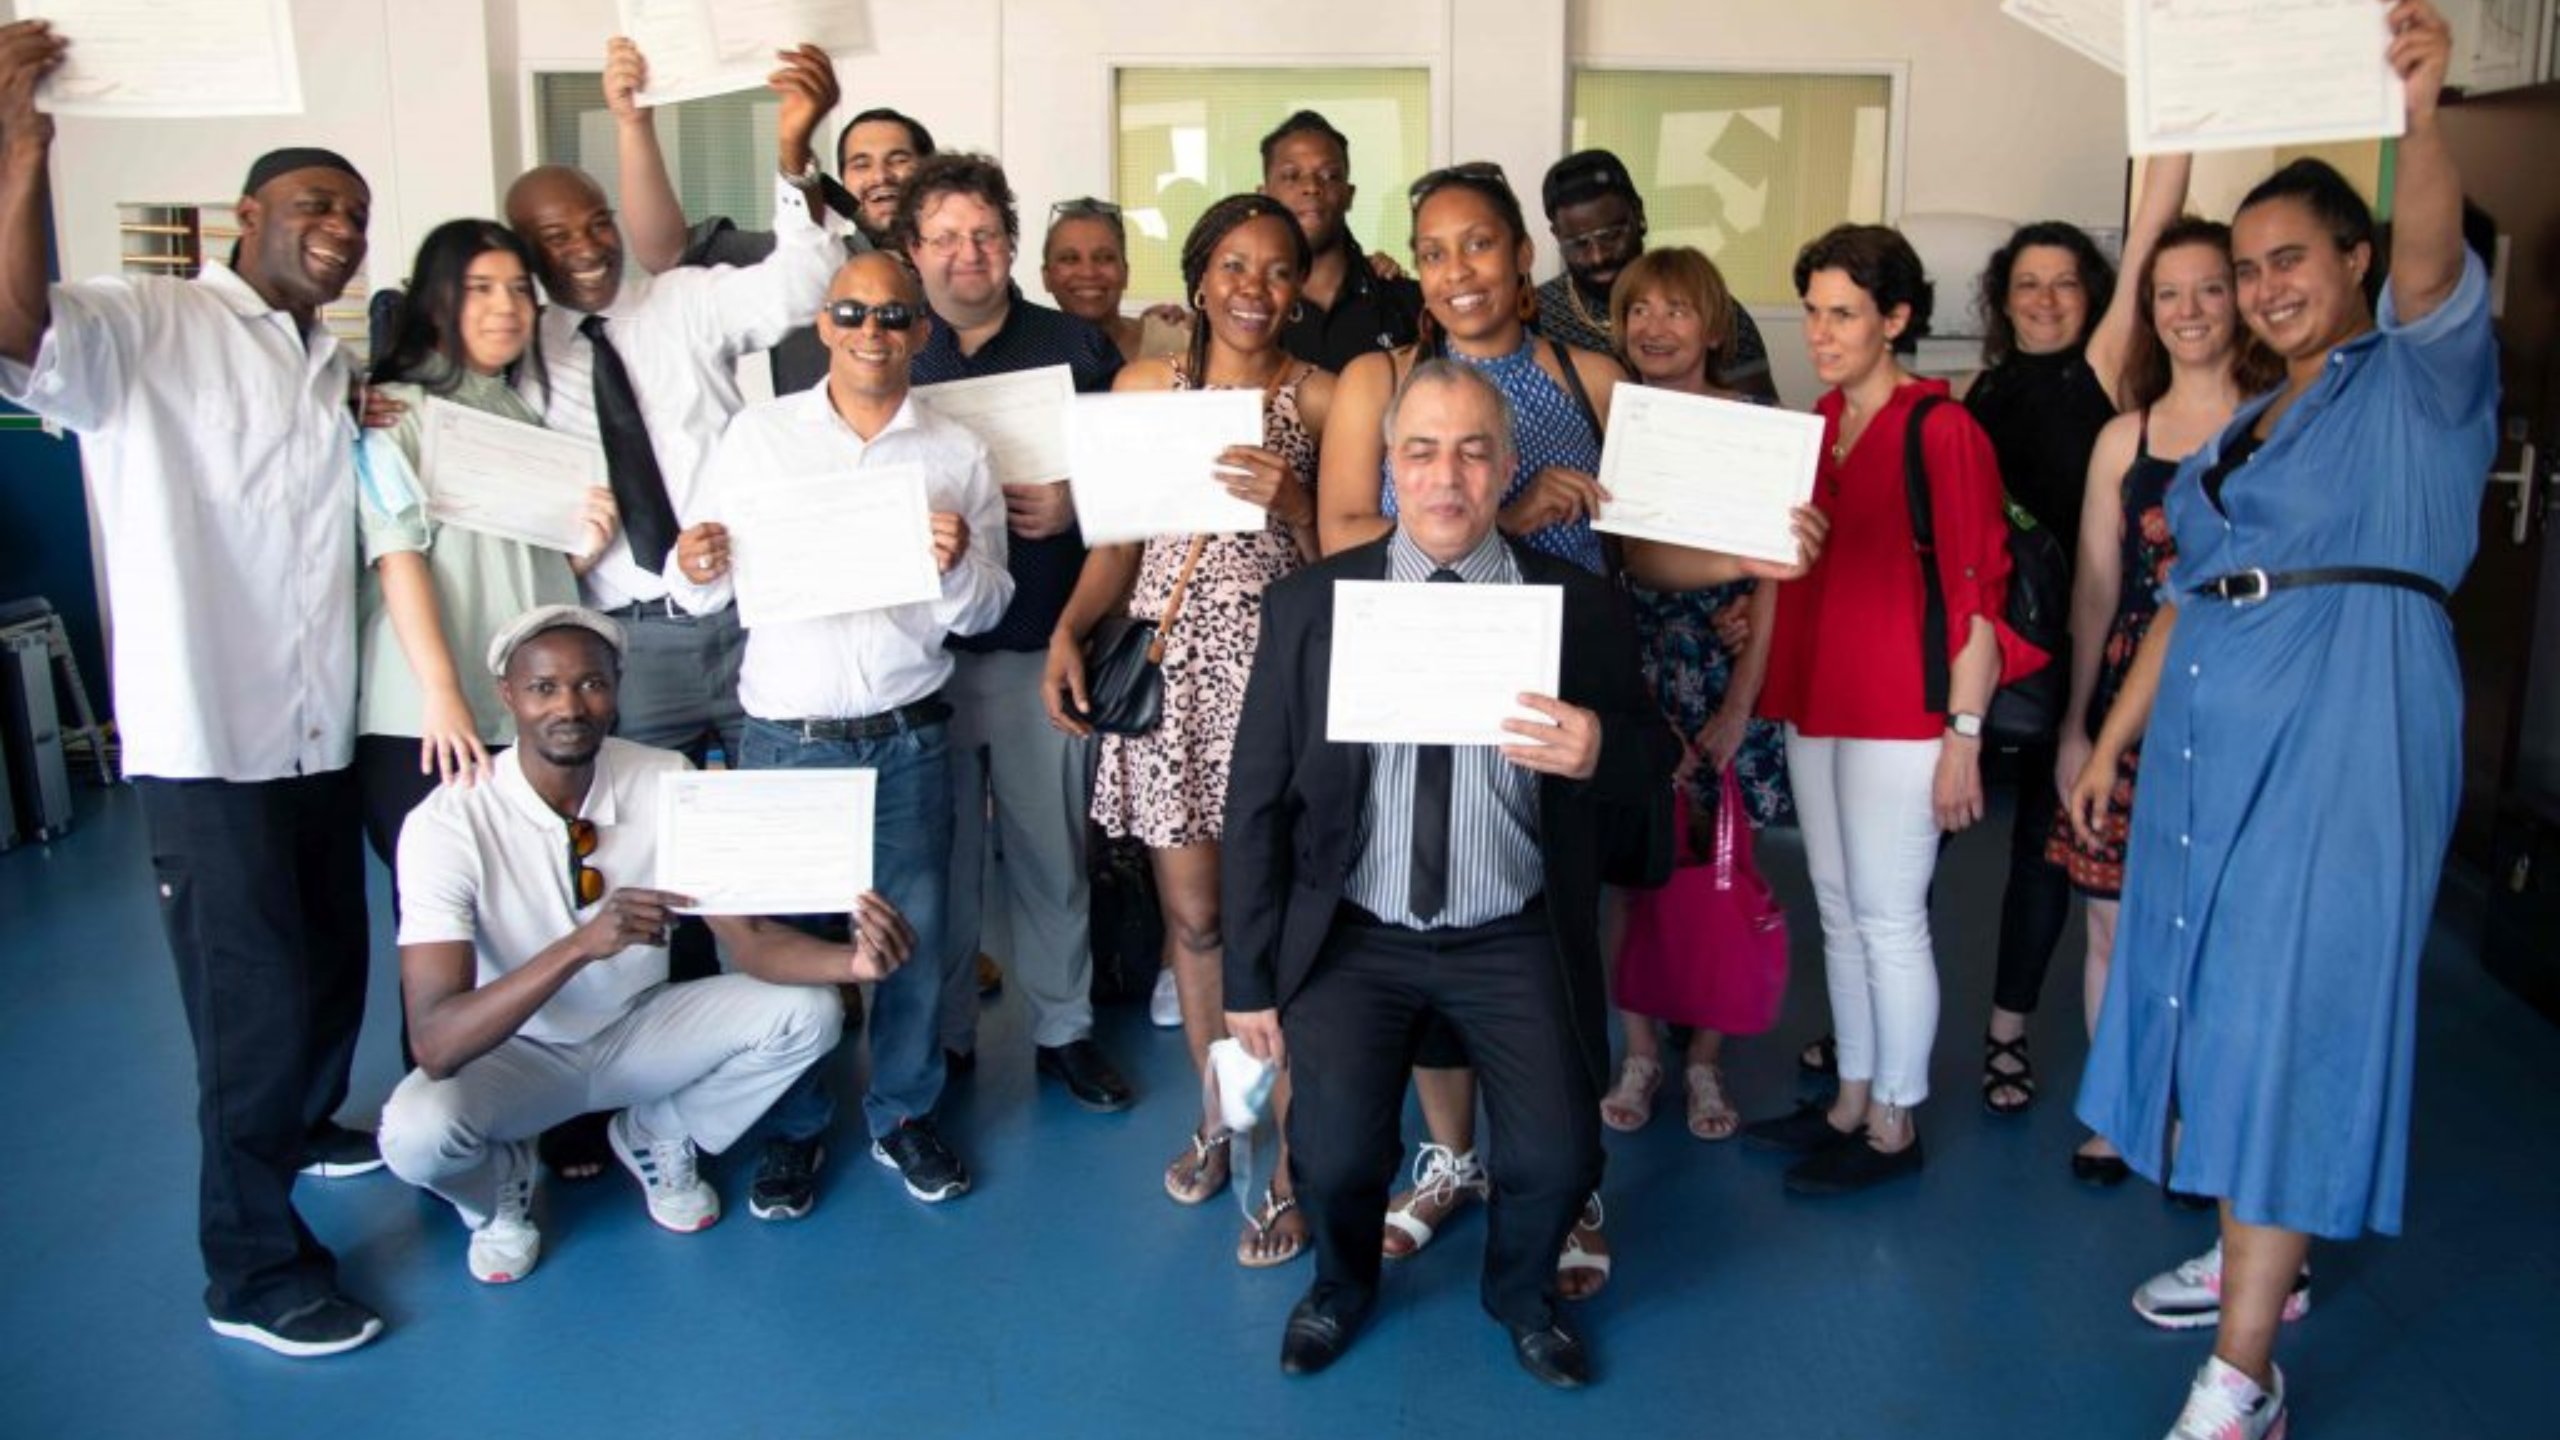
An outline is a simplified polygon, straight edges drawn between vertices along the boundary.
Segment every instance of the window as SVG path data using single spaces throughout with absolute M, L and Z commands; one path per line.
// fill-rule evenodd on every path
M 1429 168 L 1431 81 L 1428 69 L 1149 67 L 1115 71 L 1115 192 L 1129 235 L 1132 302 L 1178 299 L 1183 295 L 1179 248 L 1201 212 L 1218 198 L 1259 188 L 1263 176 L 1258 142 L 1274 125 L 1300 109 L 1315 109 L 1349 139 L 1356 196 L 1347 223 L 1362 248 L 1404 257 L 1410 249 L 1410 221 L 1402 200 L 1405 182 Z M 1041 236 L 1025 235 L 1025 248 L 1036 251 Z
M 1895 78 L 1887 74 L 1714 73 L 1587 69 L 1576 72 L 1573 96 L 1573 148 L 1609 148 L 1627 164 L 1644 198 L 1651 246 L 1692 245 L 1714 259 L 1738 298 L 1750 305 L 1793 306 L 1792 265 L 1800 246 L 1838 223 L 1883 223 L 1894 201 Z
M 724 215 L 749 230 L 770 229 L 775 182 L 779 101 L 767 91 L 728 94 L 657 107 L 651 112 L 676 195 L 689 222 Z M 539 162 L 575 165 L 595 178 L 617 209 L 620 205 L 616 121 L 606 106 L 599 72 L 536 74 L 535 81 Z M 832 134 L 823 128 L 815 138 L 823 168 L 833 172 Z

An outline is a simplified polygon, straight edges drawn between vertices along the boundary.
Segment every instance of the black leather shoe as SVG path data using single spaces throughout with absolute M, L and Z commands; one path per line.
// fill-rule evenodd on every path
M 2123 1183 L 2132 1173 L 2129 1164 L 2122 1157 L 2111 1155 L 2101 1156 L 2075 1152 L 2071 1158 L 2071 1173 L 2076 1181 L 2097 1188 L 2113 1188 Z
M 944 1055 L 947 1076 L 965 1076 L 973 1073 L 977 1066 L 977 1057 L 974 1050 L 965 1052 L 945 1048 Z
M 1126 1109 L 1134 1102 L 1132 1088 L 1089 1036 L 1058 1047 L 1037 1046 L 1036 1068 L 1040 1075 L 1059 1081 L 1078 1104 L 1096 1112 L 1112 1112 Z
M 1281 1370 L 1288 1375 L 1313 1375 L 1329 1367 L 1347 1350 L 1358 1316 L 1344 1317 L 1326 1308 L 1311 1294 L 1297 1302 L 1287 1319 L 1281 1352 Z
M 1864 1126 L 1845 1132 L 1836 1129 L 1828 1122 L 1826 1106 L 1803 1104 L 1786 1116 L 1770 1118 L 1744 1126 L 1739 1133 L 1745 1148 L 1799 1154 L 1814 1153 L 1864 1138 Z
M 1864 1143 L 1838 1145 L 1814 1153 L 1790 1168 L 1783 1177 L 1786 1190 L 1801 1195 L 1833 1195 L 1855 1193 L 1891 1179 L 1918 1172 L 1926 1162 L 1921 1141 L 1915 1136 L 1911 1144 L 1899 1152 L 1886 1153 Z
M 1591 1371 L 1587 1349 L 1578 1337 L 1559 1321 L 1545 1328 L 1532 1330 L 1515 1330 L 1512 1335 L 1515 1354 L 1522 1369 L 1545 1385 L 1561 1389 L 1578 1389 L 1590 1383 Z

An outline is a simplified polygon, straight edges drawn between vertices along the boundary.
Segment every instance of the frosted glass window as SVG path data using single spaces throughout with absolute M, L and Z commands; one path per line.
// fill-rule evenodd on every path
M 722 214 L 749 230 L 770 229 L 777 170 L 778 99 L 760 90 L 717 96 L 658 107 L 651 112 L 674 188 L 688 222 Z M 573 164 L 595 178 L 616 208 L 620 207 L 616 124 L 604 100 L 600 73 L 538 73 L 536 83 L 539 162 Z M 822 123 L 812 142 L 819 147 L 821 166 L 833 174 L 833 129 Z

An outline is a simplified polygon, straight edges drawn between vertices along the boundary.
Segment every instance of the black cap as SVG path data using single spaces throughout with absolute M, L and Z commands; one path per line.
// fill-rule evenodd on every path
M 1549 169 L 1542 184 L 1542 201 L 1545 214 L 1552 223 L 1559 208 L 1610 194 L 1624 195 L 1632 201 L 1640 198 L 1625 164 L 1609 150 L 1591 149 L 1568 155 Z
M 364 185 L 364 178 L 352 163 L 334 151 L 315 147 L 292 147 L 268 152 L 253 162 L 239 193 L 251 196 L 278 176 L 301 169 L 318 168 L 340 171 Z

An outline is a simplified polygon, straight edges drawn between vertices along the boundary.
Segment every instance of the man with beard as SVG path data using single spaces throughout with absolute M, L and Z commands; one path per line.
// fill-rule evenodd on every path
M 1290 208 L 1314 253 L 1298 310 L 1282 330 L 1281 346 L 1295 357 L 1338 373 L 1362 353 L 1399 348 L 1414 341 L 1422 305 L 1420 285 L 1366 259 L 1345 218 L 1357 192 L 1349 177 L 1348 139 L 1317 112 L 1302 109 L 1285 119 L 1259 143 L 1265 172 L 1262 193 Z
M 356 1348 L 381 1333 L 380 1317 L 339 1292 L 334 1258 L 303 1223 L 290 1198 L 297 1170 L 344 1174 L 379 1164 L 368 1140 L 336 1126 L 363 1010 L 368 948 L 359 802 L 352 766 L 356 699 L 356 573 L 353 366 L 318 317 L 364 261 L 371 190 L 349 161 L 324 149 L 277 150 L 252 164 L 236 204 L 240 235 L 228 265 L 209 261 L 198 279 L 110 277 L 48 287 L 48 162 L 54 122 L 34 105 L 37 84 L 61 63 L 68 43 L 40 19 L 0 27 L 0 395 L 82 435 L 116 617 L 113 673 L 125 765 L 143 805 L 161 913 L 196 1054 L 200 1140 L 199 1227 L 210 1328 L 286 1355 L 319 1356 Z
M 487 783 L 439 789 L 411 815 L 400 840 L 401 960 L 406 1012 L 418 1064 L 385 1105 L 381 1143 L 394 1173 L 451 1201 L 471 1231 L 468 1270 L 484 1284 L 522 1280 L 538 1263 L 541 1237 L 530 1212 L 537 1167 L 532 1136 L 595 1105 L 619 1110 L 609 1127 L 612 1150 L 642 1187 L 652 1220 L 678 1234 L 703 1230 L 719 1219 L 719 1194 L 698 1172 L 698 1151 L 722 1151 L 839 1038 L 842 1013 L 836 985 L 886 979 L 907 960 L 915 938 L 900 913 L 875 892 L 856 900 L 851 945 L 830 945 L 763 918 L 713 917 L 739 972 L 685 985 L 667 985 L 669 929 L 687 897 L 632 885 L 657 873 L 660 783 L 691 768 L 683 756 L 611 737 L 625 634 L 613 620 L 577 606 L 545 606 L 522 616 L 493 639 L 486 659 L 521 739 L 495 760 Z

